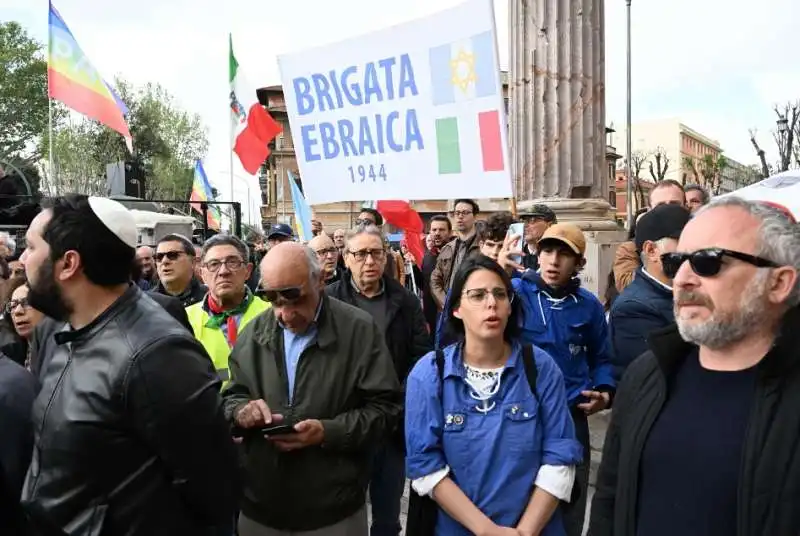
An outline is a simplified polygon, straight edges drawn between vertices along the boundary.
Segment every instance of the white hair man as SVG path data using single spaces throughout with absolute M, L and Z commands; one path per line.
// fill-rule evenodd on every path
M 792 534 L 800 524 L 795 485 L 800 479 L 800 336 L 800 229 L 774 208 L 728 196 L 701 208 L 683 230 L 676 250 L 660 256 L 664 272 L 673 279 L 674 310 L 677 324 L 649 337 L 650 350 L 630 366 L 619 388 L 599 471 L 589 535 L 633 534 L 690 536 Z

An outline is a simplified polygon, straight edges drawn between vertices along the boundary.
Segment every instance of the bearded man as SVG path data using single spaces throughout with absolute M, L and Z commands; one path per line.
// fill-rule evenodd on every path
M 232 533 L 238 494 L 238 462 L 228 426 L 223 416 L 218 392 L 221 383 L 208 356 L 193 335 L 130 281 L 137 240 L 134 216 L 118 202 L 105 198 L 71 195 L 55 199 L 52 205 L 36 216 L 26 234 L 27 245 L 21 259 L 29 279 L 28 304 L 51 318 L 38 326 L 33 340 L 41 388 L 31 410 L 36 443 L 20 500 L 37 534 L 156 536 Z
M 684 228 L 675 251 L 661 254 L 662 271 L 672 280 L 676 325 L 650 336 L 650 350 L 631 364 L 618 389 L 592 504 L 589 535 L 598 536 L 645 534 L 649 536 L 795 535 L 800 524 L 797 489 L 800 478 L 800 314 L 800 229 L 775 208 L 729 196 L 702 207 Z

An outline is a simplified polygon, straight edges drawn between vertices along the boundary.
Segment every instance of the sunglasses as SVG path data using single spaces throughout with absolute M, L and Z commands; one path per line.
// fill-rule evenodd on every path
M 168 252 L 160 252 L 155 254 L 154 257 L 156 262 L 159 263 L 163 261 L 165 257 L 166 258 L 171 261 L 175 261 L 181 257 L 182 255 L 186 255 L 186 252 L 182 251 L 170 251 Z
M 689 253 L 665 253 L 660 256 L 664 273 L 668 278 L 673 279 L 684 262 L 689 261 L 691 268 L 700 277 L 712 277 L 717 275 L 721 270 L 725 257 L 736 259 L 760 268 L 767 267 L 774 268 L 780 266 L 772 261 L 752 255 L 736 251 L 719 248 L 708 248 Z
M 290 304 L 295 303 L 300 300 L 303 296 L 301 287 L 286 287 L 288 288 L 274 289 L 264 289 L 261 293 L 262 297 L 267 301 L 271 303 L 279 303 Z

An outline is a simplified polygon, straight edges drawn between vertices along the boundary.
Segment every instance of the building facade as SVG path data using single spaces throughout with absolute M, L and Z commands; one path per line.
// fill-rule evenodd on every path
M 657 166 L 654 155 L 657 151 L 666 156 L 667 166 L 663 179 L 671 179 L 683 184 L 703 181 L 696 174 L 706 156 L 711 156 L 715 161 L 722 154 L 723 150 L 718 141 L 700 133 L 684 124 L 679 119 L 671 118 L 632 124 L 632 152 L 646 158 L 640 174 L 649 176 L 649 164 Z M 624 148 L 626 144 L 626 129 L 623 129 L 614 136 L 614 144 Z

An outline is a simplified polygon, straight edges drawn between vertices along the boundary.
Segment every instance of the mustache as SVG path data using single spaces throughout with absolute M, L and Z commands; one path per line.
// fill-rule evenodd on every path
M 677 306 L 699 305 L 711 307 L 713 304 L 707 296 L 694 291 L 679 290 L 674 293 L 674 305 Z

